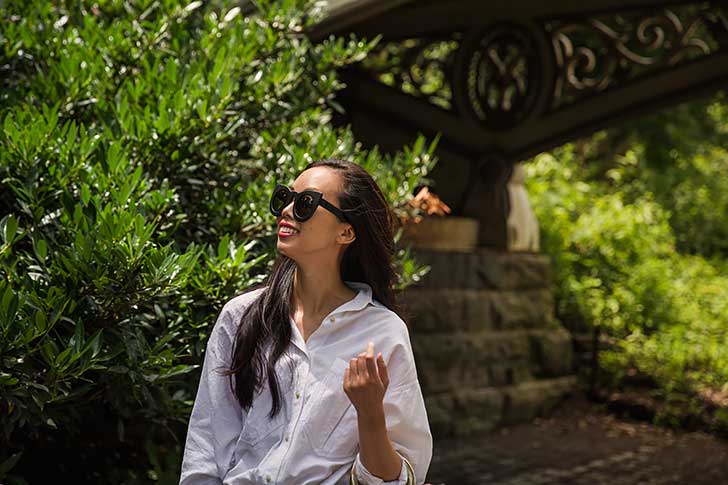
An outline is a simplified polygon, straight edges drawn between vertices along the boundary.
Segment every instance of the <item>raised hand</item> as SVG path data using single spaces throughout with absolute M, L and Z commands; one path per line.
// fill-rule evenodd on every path
M 375 358 L 373 342 L 369 342 L 367 349 L 356 357 L 350 359 L 349 366 L 345 369 L 343 387 L 347 396 L 354 406 L 360 416 L 381 416 L 383 409 L 383 398 L 389 383 L 388 371 L 380 351 Z

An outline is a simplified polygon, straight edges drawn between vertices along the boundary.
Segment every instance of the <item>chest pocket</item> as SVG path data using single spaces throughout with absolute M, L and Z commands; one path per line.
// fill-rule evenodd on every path
M 276 371 L 279 377 L 281 396 L 281 407 L 277 415 L 272 418 L 268 417 L 272 407 L 272 396 L 266 380 L 262 390 L 256 394 L 246 417 L 238 442 L 246 448 L 252 448 L 269 449 L 280 440 L 285 430 L 285 426 L 290 420 L 290 406 L 285 396 L 291 392 L 287 389 L 290 373 L 284 358 L 276 363 Z
M 344 371 L 348 366 L 348 362 L 337 358 L 319 384 L 312 389 L 312 394 L 307 403 L 307 410 L 308 418 L 304 424 L 303 431 L 316 453 L 322 456 L 332 458 L 340 458 L 353 457 L 357 451 L 358 443 L 357 412 L 343 390 Z
M 282 403 L 283 406 L 278 414 L 272 418 L 268 416 L 272 406 L 272 398 L 270 392 L 266 391 L 257 396 L 247 415 L 239 440 L 240 443 L 253 447 L 257 447 L 267 444 L 269 448 L 276 443 L 280 438 L 286 423 L 286 413 L 285 402 Z

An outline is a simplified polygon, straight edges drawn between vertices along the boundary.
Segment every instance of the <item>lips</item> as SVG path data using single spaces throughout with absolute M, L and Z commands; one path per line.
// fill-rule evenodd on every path
M 298 234 L 298 230 L 290 225 L 286 223 L 282 223 L 279 225 L 279 229 L 278 236 L 282 238 L 293 236 L 297 234 Z
M 288 227 L 295 230 L 298 230 L 295 226 L 291 224 L 284 221 L 281 221 L 279 224 L 279 229 L 284 227 Z

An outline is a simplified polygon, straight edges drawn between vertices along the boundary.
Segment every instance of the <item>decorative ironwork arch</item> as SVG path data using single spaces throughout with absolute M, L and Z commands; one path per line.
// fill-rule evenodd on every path
M 348 24 L 344 14 L 312 30 L 314 38 L 337 32 L 352 31 L 365 37 L 383 36 L 379 46 L 357 67 L 344 75 L 349 87 L 348 100 L 358 109 L 374 109 L 417 131 L 442 134 L 445 141 L 476 157 L 495 150 L 510 160 L 519 160 L 648 109 L 669 104 L 723 85 L 728 79 L 728 24 L 721 2 L 597 1 L 547 3 L 514 0 L 510 6 L 463 0 L 403 2 L 390 0 L 388 7 L 379 1 L 364 2 L 371 12 L 356 14 Z
M 314 39 L 351 32 L 365 38 L 382 37 L 378 45 L 363 62 L 341 74 L 347 85 L 340 102 L 346 107 L 346 119 L 363 142 L 392 150 L 412 141 L 414 134 L 441 135 L 439 149 L 441 161 L 433 175 L 440 196 L 451 204 L 454 213 L 478 217 L 481 223 L 480 245 L 505 248 L 507 208 L 505 189 L 514 163 L 623 120 L 728 85 L 728 23 L 725 10 L 727 1 L 595 0 L 544 2 L 537 0 L 512 0 L 506 3 L 469 0 L 338 0 L 339 8 L 309 33 Z

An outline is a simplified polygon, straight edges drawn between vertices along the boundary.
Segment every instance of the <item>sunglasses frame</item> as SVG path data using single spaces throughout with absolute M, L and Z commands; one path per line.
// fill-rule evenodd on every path
M 321 192 L 310 190 L 305 190 L 301 192 L 296 192 L 292 190 L 287 186 L 282 184 L 276 184 L 271 195 L 269 206 L 270 212 L 277 217 L 282 213 L 283 209 L 279 211 L 274 210 L 273 205 L 274 198 L 279 191 L 283 189 L 287 190 L 288 192 L 283 208 L 287 207 L 291 200 L 294 200 L 293 213 L 295 219 L 299 222 L 304 222 L 311 218 L 315 213 L 319 205 L 331 212 L 344 222 L 350 222 L 342 210 L 338 208 L 326 200 Z M 313 209 L 308 217 L 303 218 L 299 216 L 296 210 L 296 206 L 301 197 L 307 194 L 313 197 Z

